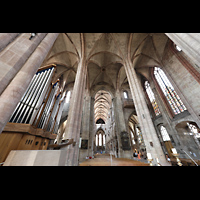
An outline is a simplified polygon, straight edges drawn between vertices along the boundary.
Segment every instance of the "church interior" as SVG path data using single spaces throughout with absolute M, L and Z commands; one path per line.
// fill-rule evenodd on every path
M 196 166 L 200 165 L 200 37 L 200 33 L 0 33 L 0 143 L 0 166 Z

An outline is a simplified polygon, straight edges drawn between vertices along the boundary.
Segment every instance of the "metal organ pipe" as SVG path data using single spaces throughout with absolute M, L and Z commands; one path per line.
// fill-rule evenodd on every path
M 52 78 L 52 73 L 53 75 L 54 68 L 50 68 L 50 69 L 45 70 L 34 75 L 34 76 L 26 91 L 15 110 L 12 116 L 11 117 L 9 122 L 20 123 L 29 123 L 30 121 L 33 122 L 34 118 L 33 113 L 33 109 L 36 109 L 40 106 L 39 103 L 41 104 L 44 97 L 44 94 L 41 93 L 44 92 L 47 90 Z
M 59 110 L 57 116 L 55 120 L 56 122 L 55 121 L 55 126 L 53 132 L 53 133 L 57 133 L 59 126 L 59 125 L 61 118 L 64 105 L 65 101 L 65 100 L 65 99 L 61 101 L 63 102 L 61 102 Z
M 57 94 L 58 88 L 59 88 L 57 82 L 55 86 L 54 84 L 54 88 L 53 92 L 55 93 L 52 94 L 52 98 L 50 99 L 49 104 L 46 111 L 46 117 L 44 121 L 43 128 L 47 129 L 49 127 L 47 127 L 49 122 L 53 107 L 55 100 L 55 95 Z
M 50 113 L 51 108 L 52 108 L 56 93 L 57 93 L 58 89 L 58 83 L 57 83 L 52 86 L 53 88 L 51 91 L 50 95 L 48 99 L 45 107 L 43 112 L 39 123 L 37 127 L 37 128 L 41 128 L 44 129 L 46 124 L 48 121 Z
M 18 104 L 17 109 L 16 108 L 11 118 L 10 122 L 14 122 L 17 123 L 17 118 L 20 113 L 19 110 L 20 112 L 25 103 L 27 97 L 30 93 L 32 90 L 38 79 L 38 76 L 36 75 L 35 74 L 28 88 L 22 98 Z
M 24 98 L 20 100 L 19 105 L 20 103 L 20 106 L 16 113 L 15 112 L 14 117 L 13 120 L 12 118 L 10 122 L 20 123 L 19 119 L 20 119 L 21 114 L 23 114 L 23 110 L 25 109 L 27 100 L 33 90 L 33 89 L 37 83 L 38 82 L 38 78 L 40 78 L 36 75 L 35 75 L 36 77 L 33 84 L 30 84 L 27 90 L 26 91 L 28 92 L 24 92 L 27 94 L 23 96 L 25 97 Z M 31 83 L 33 81 L 32 79 Z
M 27 101 L 27 104 L 26 109 L 23 114 L 23 116 L 21 120 L 20 122 L 19 120 L 19 124 L 21 121 L 21 123 L 25 123 L 27 118 L 28 118 L 29 114 L 29 112 L 31 112 L 33 108 L 32 106 L 37 94 L 37 93 L 41 86 L 40 85 L 42 84 L 43 80 L 44 79 L 47 72 L 48 71 L 44 72 L 42 76 L 40 77 L 39 78 L 39 82 L 34 89 L 33 93 L 31 94 L 33 95 L 30 95 Z
M 44 101 L 42 103 L 36 116 L 33 123 L 34 126 L 37 127 L 39 123 L 43 113 L 48 99 L 51 93 L 52 89 L 52 84 L 50 84 L 47 90 L 46 94 L 44 98 Z
M 17 115 L 15 121 L 13 122 L 19 123 L 23 123 L 22 120 L 23 116 L 27 115 L 26 114 L 26 111 L 29 105 L 31 98 L 32 97 L 34 93 L 36 88 L 38 85 L 40 81 L 40 76 L 37 75 L 37 79 L 35 83 L 29 93 L 27 94 L 22 102 L 22 104 L 19 110 L 19 114 Z M 42 75 L 44 75 L 43 73 Z
M 59 94 L 56 99 L 52 112 L 46 129 L 48 132 L 51 132 L 52 128 L 53 128 L 55 115 L 56 115 L 60 100 L 60 96 L 62 95 Z
M 53 86 L 51 82 L 54 72 L 54 67 L 52 67 L 36 73 L 33 78 L 27 89 L 17 106 L 11 117 L 9 122 L 17 123 L 21 123 L 32 124 L 36 128 L 44 129 L 46 131 L 54 133 L 57 133 L 59 126 L 60 121 L 66 96 L 60 94 L 62 93 L 57 94 L 60 89 L 57 81 Z
M 16 113 L 20 108 L 22 105 L 24 98 L 31 89 L 34 84 L 36 80 L 36 76 L 37 77 L 35 74 L 28 88 L 24 94 L 22 98 L 15 109 L 10 119 L 10 122 L 14 122 L 14 121 L 16 117 Z
M 52 72 L 53 71 L 49 70 L 46 75 L 43 81 L 42 82 L 38 92 L 37 93 L 35 98 L 31 107 L 31 113 L 29 110 L 29 114 L 26 121 L 24 122 L 26 123 L 30 123 L 31 125 L 33 121 L 37 112 L 38 108 L 41 104 L 43 100 L 45 94 L 49 84 L 50 83 L 49 80 L 51 76 Z M 30 113 L 32 116 L 29 120 Z

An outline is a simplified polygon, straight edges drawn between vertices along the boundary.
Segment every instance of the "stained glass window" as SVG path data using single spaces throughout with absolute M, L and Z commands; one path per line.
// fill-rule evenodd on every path
M 170 82 L 165 74 L 161 68 L 155 67 L 154 72 L 155 77 L 159 84 L 170 105 L 172 109 L 175 114 L 178 114 L 187 110 L 185 106 L 176 92 Z
M 161 114 L 161 113 L 158 106 L 157 102 L 156 102 L 154 94 L 152 90 L 148 81 L 146 81 L 145 84 L 146 91 L 152 105 L 155 113 L 156 115 L 157 116 Z

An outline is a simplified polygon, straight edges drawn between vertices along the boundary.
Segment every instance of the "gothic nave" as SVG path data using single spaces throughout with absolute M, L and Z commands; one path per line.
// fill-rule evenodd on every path
M 195 33 L 0 33 L 0 154 L 0 166 L 79 166 L 110 165 L 110 160 L 112 165 L 135 166 L 196 166 L 200 164 L 200 55 L 200 33 Z

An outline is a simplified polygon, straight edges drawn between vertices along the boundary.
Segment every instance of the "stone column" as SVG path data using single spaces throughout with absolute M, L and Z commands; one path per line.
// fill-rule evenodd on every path
M 117 129 L 118 146 L 119 148 L 119 157 L 130 158 L 132 153 L 128 150 L 124 151 L 122 147 L 121 134 L 123 132 L 127 132 L 127 129 L 124 116 L 123 106 L 123 102 L 122 102 L 120 93 L 119 89 L 117 89 L 115 95 L 114 102 L 113 100 L 114 105 L 115 113 L 114 111 L 116 121 Z M 112 138 L 114 138 L 114 135 L 112 135 Z M 130 144 L 130 139 L 129 141 L 129 146 Z
M 127 131 L 126 128 L 125 120 L 124 115 L 123 109 L 122 105 L 123 107 L 123 103 L 121 99 L 120 91 L 117 89 L 115 94 L 116 96 L 116 102 L 115 104 L 117 113 L 116 114 L 118 115 L 119 119 L 119 128 L 120 128 L 119 130 L 120 132 Z
M 91 98 L 87 89 L 86 94 L 84 100 L 83 114 L 82 115 L 81 132 L 82 136 L 81 134 L 82 141 L 85 140 L 87 140 L 87 147 L 88 145 L 87 149 L 80 149 L 79 159 L 80 161 L 85 159 L 86 155 L 87 157 L 89 153 L 89 137 L 90 123 L 91 107 Z
M 91 111 L 90 113 L 91 107 L 91 96 L 90 98 L 89 94 L 87 90 L 86 95 L 84 101 L 84 110 L 82 120 L 82 139 L 87 139 L 88 141 L 89 137 L 89 129 L 90 121 L 90 117 Z
M 49 33 L 42 41 L 21 69 L 12 80 L 5 90 L 3 92 L 0 97 L 0 132 L 1 133 L 7 123 L 8 122 L 18 103 L 22 97 L 27 88 L 38 69 L 41 65 L 55 41 L 59 33 Z
M 20 70 L 25 63 L 41 42 L 47 34 L 48 33 L 39 33 L 33 40 L 29 40 L 29 34 L 27 33 L 23 33 L 25 34 L 22 34 L 15 40 L 3 50 L 0 54 L 0 72 L 1 70 L 0 77 L 0 95 L 3 92 L 10 82 Z
M 188 55 L 196 64 L 200 66 L 200 33 L 165 33 L 172 41 L 182 49 L 184 53 Z
M 161 165 L 166 166 L 170 164 L 166 161 L 166 160 L 165 156 L 162 150 L 158 137 L 151 118 L 147 105 L 145 101 L 144 94 L 139 81 L 133 65 L 128 59 L 125 64 L 125 69 L 128 80 L 130 87 L 133 99 L 137 114 L 141 129 L 144 141 L 146 147 L 147 153 L 151 153 L 153 160 L 153 164 L 157 165 L 156 158 L 158 158 Z
M 90 101 L 90 114 L 89 129 L 89 135 L 88 148 L 88 152 L 89 156 L 93 156 L 94 148 L 94 144 L 93 140 L 94 142 L 95 130 L 94 132 L 95 126 L 94 111 L 94 103 L 95 99 L 93 97 L 89 97 L 91 98 Z
M 120 135 L 120 131 L 119 118 L 118 114 L 117 109 L 116 97 L 112 99 L 113 103 L 114 111 L 114 119 L 116 128 L 116 132 L 118 145 L 118 155 L 120 159 L 122 156 L 122 150 L 121 146 L 122 147 Z M 110 136 L 106 136 L 110 138 L 109 139 L 107 138 L 110 144 L 111 140 L 111 139 L 113 135 L 112 131 L 110 134 Z
M 79 150 L 79 146 L 80 132 L 81 126 L 82 112 L 84 95 L 86 79 L 86 66 L 85 62 L 83 58 L 81 58 L 78 67 L 73 90 L 72 97 L 70 102 L 70 106 L 68 118 L 66 128 L 64 134 L 64 139 L 73 139 L 75 143 L 76 142 L 75 146 L 71 145 L 61 148 L 62 150 L 66 150 L 67 155 L 66 156 L 66 161 L 65 165 L 68 166 L 77 166 L 78 164 Z
M 21 33 L 0 33 L 0 51 L 1 51 L 11 42 Z

